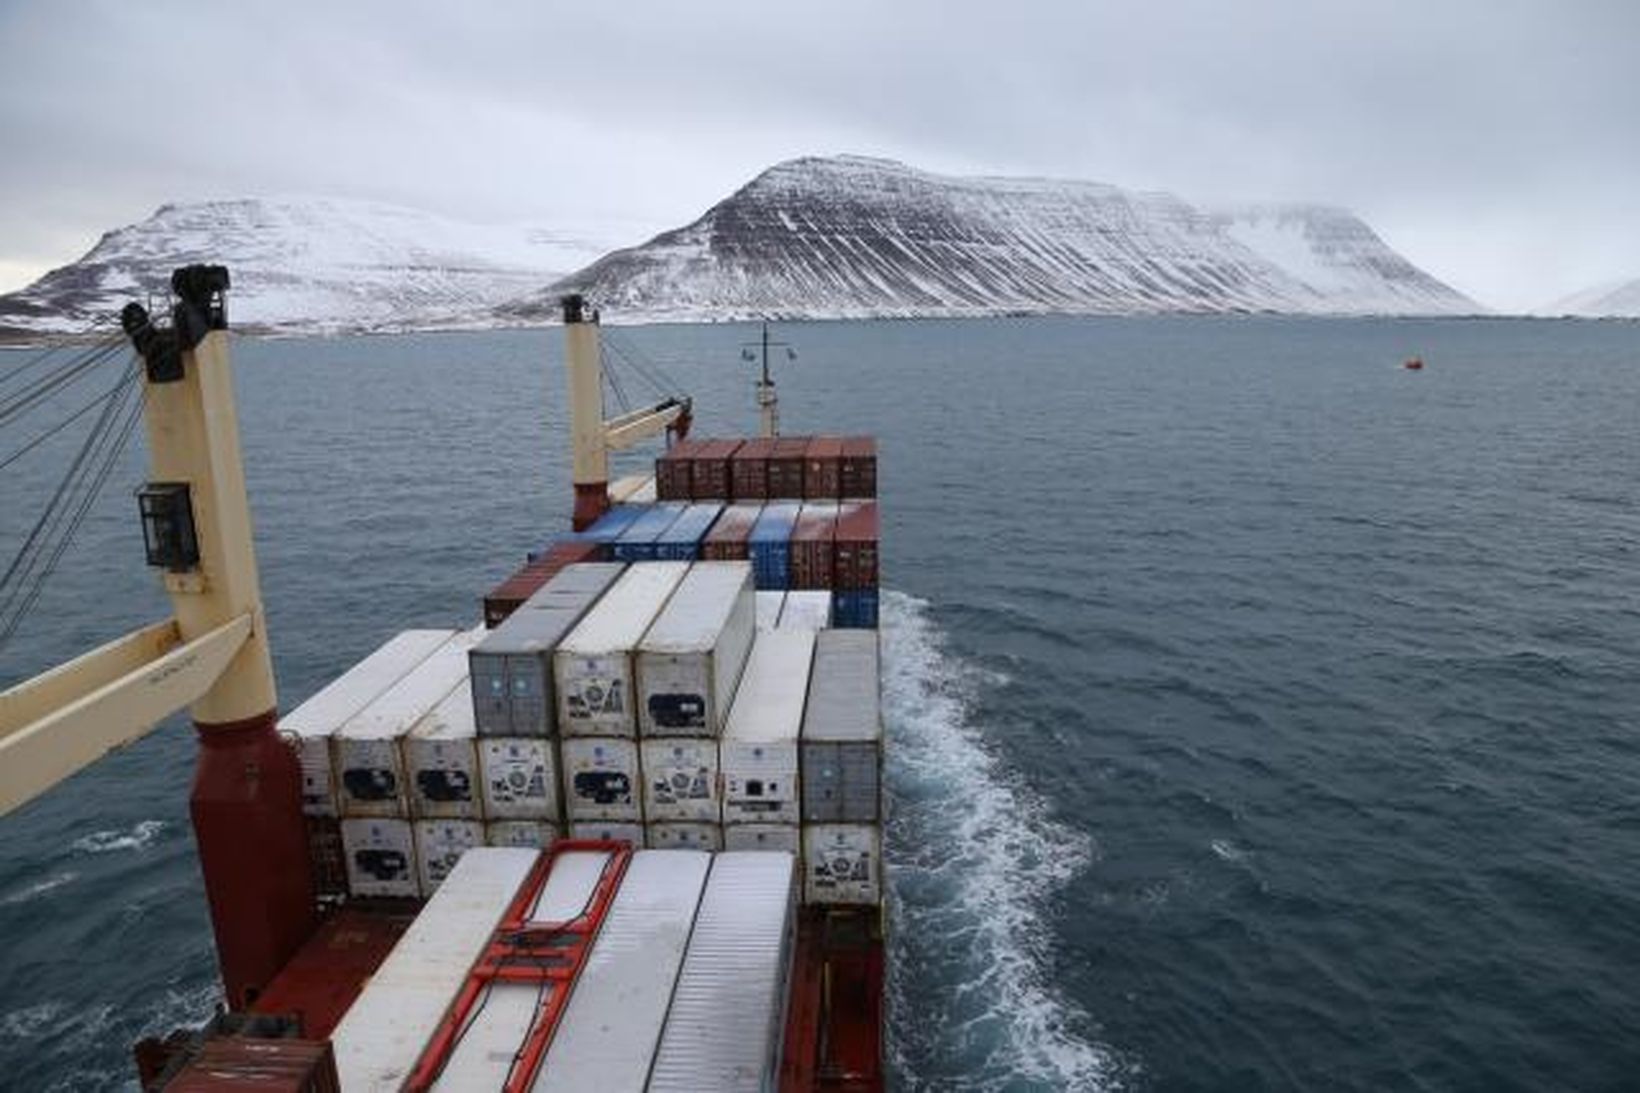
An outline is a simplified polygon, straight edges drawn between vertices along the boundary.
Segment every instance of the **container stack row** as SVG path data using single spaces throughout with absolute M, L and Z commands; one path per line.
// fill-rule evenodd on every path
M 677 443 L 656 460 L 654 483 L 658 500 L 705 501 L 836 500 L 876 498 L 876 438 L 820 436 L 696 440 Z

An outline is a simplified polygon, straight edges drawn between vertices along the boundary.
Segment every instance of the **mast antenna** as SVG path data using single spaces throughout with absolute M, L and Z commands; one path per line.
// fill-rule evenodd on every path
M 771 340 L 768 322 L 764 321 L 761 328 L 761 337 L 757 342 L 742 343 L 741 360 L 761 363 L 761 374 L 756 384 L 756 399 L 760 414 L 760 435 L 764 437 L 774 437 L 779 435 L 778 395 L 769 368 L 770 349 L 785 349 L 788 360 L 796 360 L 796 353 L 789 343 Z

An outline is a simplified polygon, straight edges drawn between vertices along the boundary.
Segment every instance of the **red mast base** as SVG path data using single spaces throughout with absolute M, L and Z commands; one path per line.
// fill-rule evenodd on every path
M 572 531 L 579 532 L 585 530 L 598 520 L 610 507 L 607 481 L 596 483 L 576 483 L 574 487 L 575 498 L 572 522 Z

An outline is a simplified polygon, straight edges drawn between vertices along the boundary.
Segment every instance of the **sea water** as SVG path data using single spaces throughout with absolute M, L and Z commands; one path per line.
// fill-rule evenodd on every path
M 1618 323 L 1338 320 L 1235 317 L 784 324 L 799 358 L 775 363 L 785 430 L 878 433 L 885 512 L 885 707 L 890 743 L 890 1070 L 899 1089 L 1620 1088 L 1640 1073 L 1640 673 L 1640 439 L 1640 326 Z M 554 331 L 235 343 L 245 457 L 282 706 L 289 709 L 401 627 L 471 624 L 482 592 L 567 524 L 569 492 L 560 334 Z M 179 718 L 0 823 L 0 1074 L 23 1089 L 131 1088 L 130 1041 L 208 1016 L 218 999 L 210 932 L 185 811 L 194 742 Z M 132 452 L 0 665 L 1 686 L 166 613 L 134 520 L 142 453 Z M 751 327 L 610 328 L 622 351 L 672 375 L 695 396 L 700 435 L 755 431 L 752 374 L 737 354 Z M 71 453 L 73 429 L 0 474 L 0 560 L 9 560 Z M 34 433 L 0 432 L 0 458 Z M 0 377 L 27 357 L 0 353 Z

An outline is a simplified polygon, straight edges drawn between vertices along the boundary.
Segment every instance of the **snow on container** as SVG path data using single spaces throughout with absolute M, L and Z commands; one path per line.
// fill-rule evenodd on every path
M 786 591 L 755 591 L 756 630 L 760 632 L 775 629 L 783 610 Z
M 700 556 L 701 542 L 720 514 L 723 507 L 719 502 L 692 503 L 665 532 L 654 543 L 654 557 L 659 560 L 675 560 L 692 561 Z
M 491 846 L 534 848 L 545 848 L 561 836 L 561 829 L 553 822 L 506 820 L 489 822 L 485 826 L 485 844 Z
M 657 498 L 663 501 L 674 500 L 689 500 L 692 496 L 692 462 L 694 454 L 705 445 L 704 441 L 685 440 L 674 444 L 655 460 L 655 481 Z
M 821 905 L 875 905 L 881 902 L 881 829 L 873 825 L 850 825 L 815 824 L 803 826 L 805 890 L 805 903 Z
M 778 437 L 768 460 L 768 498 L 773 499 L 788 499 L 801 500 L 804 496 L 804 468 L 806 452 L 813 437 Z
M 606 511 L 591 525 L 585 529 L 569 536 L 569 540 L 590 542 L 610 546 L 638 519 L 648 511 L 648 505 L 636 503 L 629 497 L 624 503 L 615 505 Z
M 400 741 L 415 724 L 467 677 L 467 652 L 485 632 L 480 628 L 455 634 L 342 725 L 333 738 L 339 786 L 339 806 L 344 816 L 407 816 L 405 777 Z
M 644 1091 L 712 856 L 693 851 L 640 851 L 635 853 L 573 992 L 533 1088 L 534 1093 L 640 1093 Z
M 876 589 L 879 585 L 879 548 L 880 528 L 877 502 L 844 503 L 839 509 L 834 544 L 835 589 Z
M 738 503 L 726 506 L 701 542 L 701 557 L 706 560 L 723 561 L 748 560 L 747 539 L 763 508 L 760 503 Z
M 797 872 L 792 854 L 729 852 L 714 857 L 649 1078 L 648 1093 L 760 1093 L 778 1086 L 795 935 Z
M 879 689 L 879 653 L 877 633 L 863 630 L 827 630 L 818 635 L 801 740 L 802 818 L 805 823 L 875 823 L 881 820 L 880 781 L 882 735 Z
M 712 851 L 721 850 L 723 845 L 721 825 L 713 823 L 678 823 L 664 822 L 646 824 L 646 844 L 650 849 Z
M 657 503 L 649 507 L 611 546 L 611 556 L 614 561 L 631 562 L 657 560 L 657 541 L 683 513 L 688 502 L 672 501 Z
M 877 629 L 879 622 L 879 591 L 875 589 L 837 590 L 833 599 L 833 626 L 842 629 Z
M 481 776 L 479 770 L 470 681 L 464 681 L 413 726 L 403 745 L 411 814 L 417 818 L 477 819 L 481 816 Z
M 414 834 L 409 820 L 362 818 L 342 820 L 341 829 L 349 892 L 355 896 L 404 897 L 415 898 L 420 892 L 415 856 Z
M 570 829 L 571 837 L 575 839 L 592 839 L 608 841 L 626 842 L 635 847 L 642 847 L 644 843 L 644 833 L 641 825 L 633 823 L 605 823 L 590 821 L 571 825 Z
M 537 851 L 506 848 L 484 848 L 467 853 L 438 892 L 428 901 L 334 1029 L 331 1037 L 343 1089 L 350 1093 L 387 1093 L 399 1090 L 414 1068 L 424 1048 L 538 856 Z
M 701 562 L 692 567 L 657 616 L 636 650 L 636 661 L 639 699 L 638 726 L 640 736 L 719 736 L 746 661 L 755 634 L 755 606 L 751 568 L 746 562 Z
M 546 583 L 517 611 L 473 648 L 469 655 L 477 732 L 483 736 L 547 736 L 555 733 L 557 705 L 553 681 L 552 652 L 624 570 L 620 563 L 592 563 L 567 566 Z
M 637 742 L 631 739 L 575 737 L 561 740 L 566 812 L 570 822 L 591 821 L 641 822 L 640 779 Z
M 779 629 L 758 634 L 721 742 L 720 761 L 724 784 L 724 823 L 797 823 L 800 814 L 798 790 L 799 740 L 815 639 L 813 632 Z
M 721 802 L 718 783 L 718 745 L 715 739 L 679 738 L 646 739 L 640 742 L 640 758 L 644 789 L 643 814 L 647 822 L 721 822 Z
M 693 454 L 691 475 L 692 479 L 691 497 L 698 501 L 718 500 L 726 501 L 732 498 L 732 458 L 744 441 L 737 439 L 715 439 L 705 441 Z
M 831 626 L 832 604 L 832 592 L 816 590 L 804 591 L 793 591 L 787 594 L 781 610 L 777 625 L 778 629 L 803 629 L 817 632 Z
M 539 820 L 558 822 L 561 818 L 558 783 L 558 767 L 551 741 L 543 738 L 492 738 L 480 739 L 478 746 L 484 812 L 488 819 Z
M 804 504 L 794 525 L 790 542 L 791 589 L 830 589 L 834 582 L 834 542 L 840 506 L 835 502 L 809 502 Z
M 776 438 L 761 438 L 747 439 L 733 454 L 730 461 L 732 495 L 735 501 L 762 501 L 768 499 L 768 460 L 775 450 Z
M 417 857 L 418 875 L 423 896 L 431 895 L 449 876 L 464 853 L 485 843 L 485 829 L 481 822 L 469 820 L 448 820 L 438 819 L 417 821 L 413 824 Z
M 410 630 L 399 633 L 279 720 L 278 730 L 297 738 L 302 780 L 302 810 L 310 816 L 336 816 L 337 796 L 333 776 L 332 738 L 336 730 L 427 658 L 435 650 L 457 634 L 452 630 Z
M 649 628 L 689 569 L 688 562 L 655 562 L 632 566 L 618 579 L 572 631 L 561 642 L 553 655 L 560 735 L 607 736 L 633 736 L 636 730 L 634 707 L 635 685 L 633 655 Z
M 877 468 L 877 448 L 875 437 L 844 437 L 842 444 L 840 475 L 841 496 L 845 498 L 873 498 L 877 496 L 876 474 Z
M 730 851 L 779 851 L 797 855 L 801 850 L 800 827 L 795 824 L 757 824 L 730 824 L 724 828 L 724 848 Z
M 804 498 L 811 500 L 837 500 L 841 495 L 841 468 L 843 441 L 841 437 L 816 437 L 809 444 L 805 453 L 804 486 Z
M 498 627 L 531 596 L 565 567 L 576 563 L 603 560 L 607 547 L 592 541 L 567 540 L 550 545 L 545 552 L 528 560 L 525 565 L 491 591 L 483 600 L 485 626 L 492 629 Z
M 503 1088 L 531 1023 L 540 1007 L 553 999 L 549 992 L 566 988 L 561 984 L 543 985 L 502 981 L 491 984 L 451 1053 L 434 1088 L 447 1093 L 474 1091 L 499 1091 Z M 590 900 L 610 855 L 603 852 L 568 851 L 557 856 L 528 918 L 533 923 L 561 923 L 579 916 Z
M 748 555 L 753 563 L 756 587 L 765 590 L 783 590 L 790 587 L 790 550 L 789 539 L 802 505 L 795 503 L 773 503 L 765 506 L 748 538 Z

